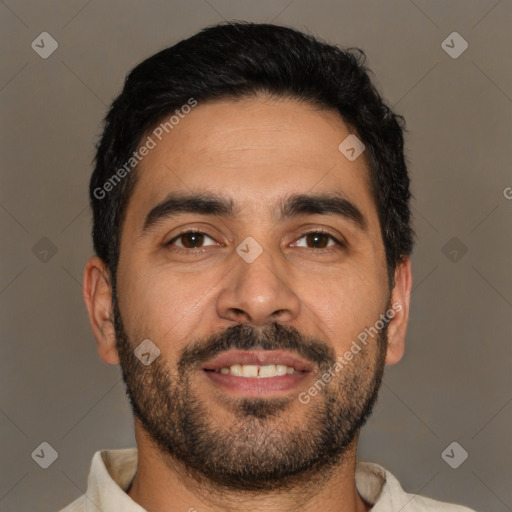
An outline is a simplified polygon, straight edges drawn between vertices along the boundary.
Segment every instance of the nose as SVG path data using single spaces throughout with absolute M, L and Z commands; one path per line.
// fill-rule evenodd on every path
M 236 255 L 234 266 L 224 279 L 216 304 L 219 317 L 233 322 L 250 323 L 257 327 L 274 322 L 289 322 L 298 317 L 301 307 L 301 301 L 293 289 L 293 283 L 290 283 L 284 264 L 280 264 L 273 258 L 269 251 L 264 250 L 255 261 L 248 263 Z

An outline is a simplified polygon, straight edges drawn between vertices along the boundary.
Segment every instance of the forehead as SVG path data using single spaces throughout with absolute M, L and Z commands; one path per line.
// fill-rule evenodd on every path
M 234 101 L 216 101 L 198 105 L 159 139 L 150 133 L 155 145 L 143 159 L 137 169 L 138 178 L 127 212 L 126 222 L 142 223 L 145 214 L 172 192 L 207 192 L 234 197 L 236 210 L 249 216 L 260 213 L 263 207 L 274 215 L 283 198 L 291 194 L 339 192 L 358 205 L 371 224 L 378 221 L 369 186 L 368 169 L 363 155 L 351 162 L 338 149 L 339 145 L 351 132 L 338 113 L 293 100 L 252 98 Z

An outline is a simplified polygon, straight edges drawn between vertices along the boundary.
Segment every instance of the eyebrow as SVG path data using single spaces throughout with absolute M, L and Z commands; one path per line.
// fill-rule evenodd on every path
M 145 219 L 141 232 L 141 236 L 145 234 L 158 224 L 164 221 L 185 213 L 214 216 L 226 218 L 235 216 L 235 204 L 232 198 L 210 193 L 178 193 L 174 192 L 167 195 L 165 199 L 150 210 Z M 321 193 L 317 194 L 294 194 L 281 201 L 278 221 L 280 221 L 303 215 L 334 215 L 349 221 L 362 231 L 366 231 L 368 223 L 362 212 L 355 204 L 339 193 Z

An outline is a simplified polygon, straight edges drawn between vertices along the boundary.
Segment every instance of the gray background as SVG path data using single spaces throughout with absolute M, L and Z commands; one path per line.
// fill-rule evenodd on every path
M 108 104 L 119 93 L 126 73 L 139 61 L 210 24 L 235 19 L 278 23 L 303 29 L 342 46 L 363 47 L 387 101 L 408 120 L 407 153 L 413 183 L 415 228 L 420 238 L 413 258 L 414 286 L 407 352 L 400 365 L 388 367 L 377 408 L 361 439 L 359 458 L 380 463 L 396 475 L 406 490 L 490 512 L 511 511 L 512 373 L 511 315 L 512 311 L 511 237 L 512 203 L 503 193 L 512 185 L 509 154 L 512 117 L 512 4 L 506 0 L 394 1 L 213 0 L 161 1 L 68 1 L 50 2 L 5 0 L 0 3 L 2 52 L 0 90 L 2 119 L 0 226 L 4 250 L 0 278 L 1 327 L 0 388 L 0 511 L 5 512 L 58 510 L 84 492 L 91 456 L 98 449 L 134 446 L 132 420 L 119 369 L 102 362 L 97 354 L 80 292 L 83 266 L 92 252 L 87 191 L 94 148 Z M 47 469 L 39 468 L 30 455 L 45 440 L 58 451 L 58 459 Z M 457 60 L 450 57 L 440 44 L 453 31 L 458 31 L 470 46 Z M 30 46 L 42 31 L 50 32 L 60 47 L 44 60 Z M 455 440 L 470 454 L 458 469 L 450 468 L 440 454 Z

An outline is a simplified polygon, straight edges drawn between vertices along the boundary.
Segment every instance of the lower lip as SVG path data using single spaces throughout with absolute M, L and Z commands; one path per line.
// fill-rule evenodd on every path
M 255 378 L 239 377 L 228 374 L 221 374 L 220 372 L 208 371 L 203 371 L 208 378 L 225 390 L 244 396 L 263 396 L 276 395 L 291 391 L 299 387 L 310 373 L 305 371 L 287 375 L 263 378 Z

